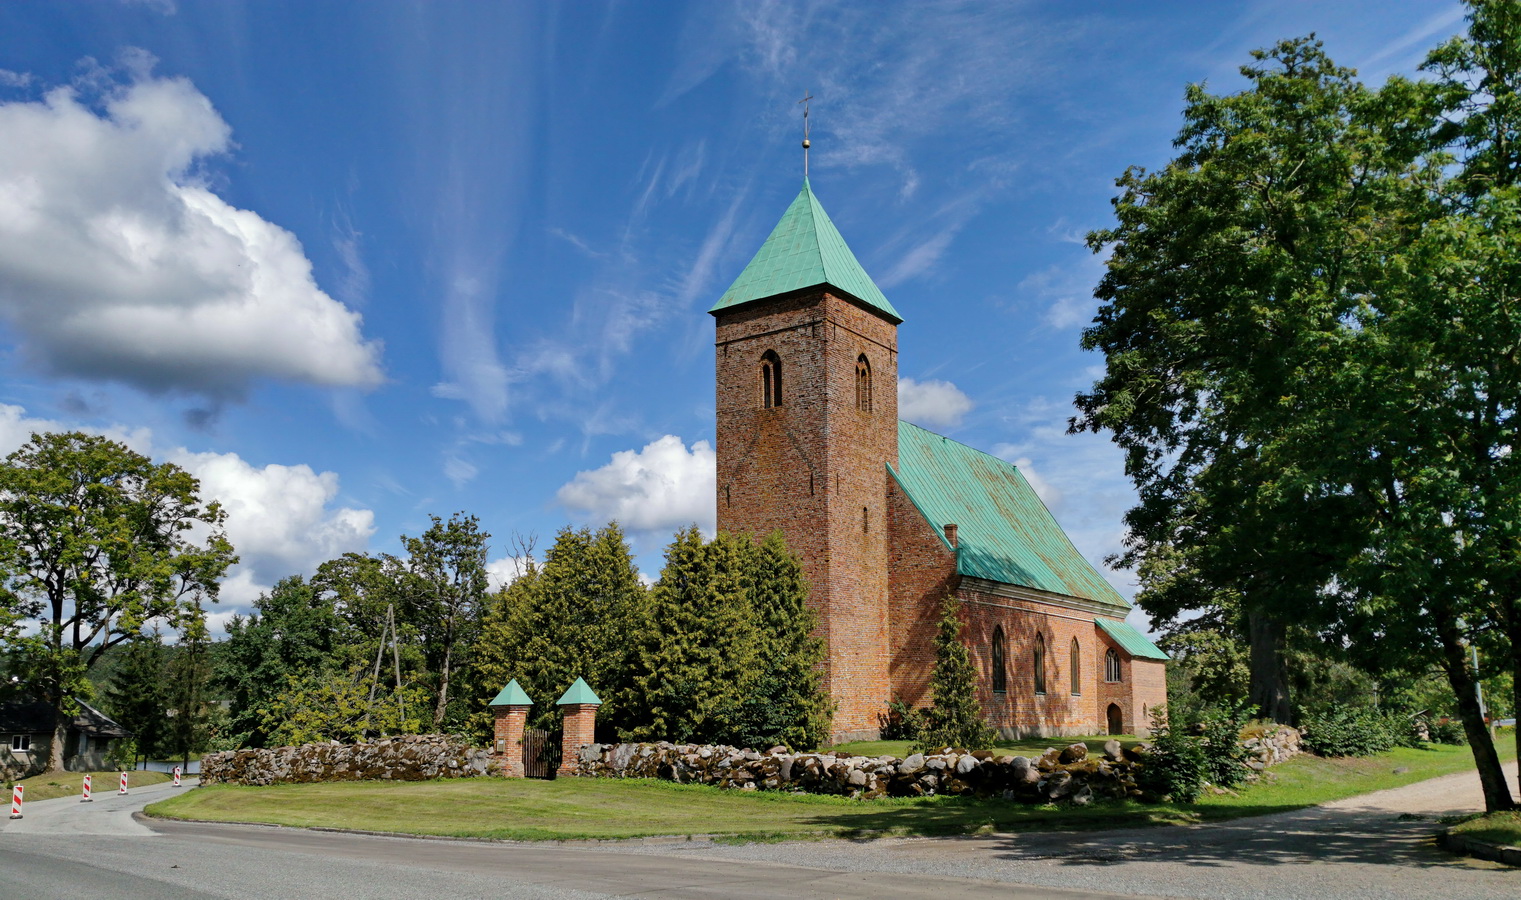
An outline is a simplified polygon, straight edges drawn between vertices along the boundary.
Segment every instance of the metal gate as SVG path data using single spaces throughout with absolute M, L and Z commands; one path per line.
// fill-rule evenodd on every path
M 523 733 L 523 764 L 525 777 L 546 779 L 553 778 L 559 762 L 560 749 L 558 736 L 548 731 L 526 727 Z

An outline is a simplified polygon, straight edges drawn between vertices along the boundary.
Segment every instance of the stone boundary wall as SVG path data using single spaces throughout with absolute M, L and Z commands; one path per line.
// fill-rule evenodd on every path
M 725 746 L 660 743 L 589 744 L 576 754 L 573 773 L 581 776 L 621 778 L 643 777 L 745 790 L 774 790 L 850 796 L 865 799 L 950 794 L 1039 802 L 1067 801 L 1084 806 L 1098 796 L 1117 798 L 1142 796 L 1135 777 L 1148 752 L 1145 744 L 1126 749 L 1112 739 L 1097 757 L 1082 742 L 1048 750 L 1036 757 L 945 749 L 937 753 L 871 757 L 834 753 L 791 753 L 781 746 L 762 752 Z M 1250 756 L 1245 765 L 1257 773 L 1298 753 L 1299 734 L 1294 729 L 1280 727 L 1243 740 Z
M 372 742 L 347 745 L 336 742 L 313 743 L 295 747 L 227 751 L 208 754 L 201 759 L 201 784 L 225 783 L 251 785 L 369 780 L 417 781 L 438 778 L 479 777 L 493 772 L 493 758 L 488 750 L 473 749 L 446 735 L 397 736 Z

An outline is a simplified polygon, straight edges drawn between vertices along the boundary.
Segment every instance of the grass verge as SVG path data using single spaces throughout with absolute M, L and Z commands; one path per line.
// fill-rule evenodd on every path
M 92 777 L 92 791 L 97 794 L 114 793 L 118 788 L 119 771 L 48 773 L 24 779 L 17 782 L 25 787 L 24 798 L 27 803 L 69 796 L 77 796 L 81 794 L 83 776 L 89 773 Z M 132 770 L 129 774 L 129 789 L 169 781 L 172 776 L 165 773 Z
M 1323 759 L 1304 755 L 1274 768 L 1267 777 L 1238 793 L 1206 797 L 1193 804 L 1104 803 L 1087 807 L 1031 806 L 1003 801 L 943 797 L 862 801 L 798 794 L 731 791 L 642 779 L 581 779 L 535 780 L 471 779 L 408 783 L 356 782 L 258 787 L 208 786 L 147 806 L 148 816 L 514 840 L 611 839 L 694 834 L 720 835 L 743 841 L 807 837 L 848 837 L 1100 829 L 1197 823 L 1285 811 L 1473 768 L 1468 748 L 1435 746 L 1420 750 L 1401 749 L 1367 759 Z
M 1450 829 L 1452 833 L 1502 846 L 1521 846 L 1521 811 L 1491 813 L 1468 818 L 1453 825 Z

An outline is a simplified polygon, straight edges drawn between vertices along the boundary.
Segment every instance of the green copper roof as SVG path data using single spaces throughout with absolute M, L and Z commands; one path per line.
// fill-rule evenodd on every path
M 754 257 L 735 281 L 708 312 L 715 313 L 752 301 L 810 287 L 830 285 L 883 314 L 895 324 L 902 322 L 901 317 L 866 273 L 814 195 L 806 179 L 803 188 Z
M 898 468 L 888 470 L 942 540 L 944 524 L 958 525 L 957 569 L 960 575 L 1026 587 L 1128 609 L 1128 603 L 1075 547 L 1015 465 L 908 423 L 899 422 Z
M 582 678 L 578 677 L 557 702 L 557 705 L 600 704 L 602 702 Z
M 514 678 L 507 684 L 489 704 L 491 706 L 530 706 L 534 703 Z
M 1117 643 L 1128 654 L 1133 658 L 1161 660 L 1165 661 L 1171 659 L 1166 653 L 1158 648 L 1139 631 L 1125 622 L 1099 618 L 1095 620 L 1096 624 Z

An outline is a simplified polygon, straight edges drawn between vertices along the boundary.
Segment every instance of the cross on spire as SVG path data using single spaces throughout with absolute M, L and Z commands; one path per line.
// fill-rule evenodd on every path
M 808 151 L 810 147 L 809 133 L 809 101 L 814 99 L 810 92 L 805 91 L 805 97 L 797 102 L 805 107 L 803 116 L 804 120 L 804 138 L 802 142 L 802 147 L 804 150 L 804 158 L 805 180 L 808 176 Z

